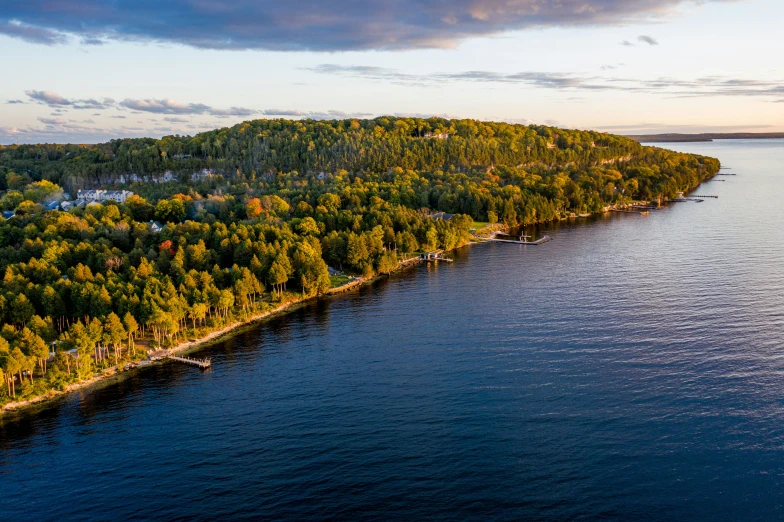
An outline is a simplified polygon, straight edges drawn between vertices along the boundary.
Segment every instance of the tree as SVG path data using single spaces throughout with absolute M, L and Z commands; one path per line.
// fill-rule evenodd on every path
M 235 298 L 233 293 L 227 289 L 223 289 L 220 293 L 218 304 L 219 308 L 224 311 L 223 312 L 224 317 L 227 316 L 230 309 L 234 304 Z
M 179 222 L 183 220 L 186 214 L 185 203 L 180 199 L 176 199 L 163 199 L 159 201 L 155 208 L 155 218 L 166 222 Z
M 130 312 L 126 312 L 123 318 L 123 325 L 127 334 L 127 344 L 129 351 L 135 355 L 135 345 L 134 338 L 137 331 L 139 327 L 138 323 L 134 317 Z
M 361 269 L 363 265 L 368 261 L 369 254 L 366 242 L 364 236 L 352 233 L 350 233 L 348 237 L 346 252 L 346 260 L 348 264 L 356 269 Z
M 9 373 L 8 365 L 10 356 L 10 347 L 8 342 L 4 338 L 0 337 L 0 376 L 6 383 L 8 390 L 8 395 L 12 396 L 11 383 L 11 378 L 13 377 L 13 373 Z
M 277 294 L 281 293 L 283 288 L 283 284 L 288 281 L 288 275 L 282 263 L 276 259 L 271 266 L 269 271 L 268 278 L 269 282 Z
M 145 198 L 134 194 L 126 199 L 125 204 L 129 209 L 134 220 L 140 222 L 147 222 L 153 218 L 155 211 L 155 207 L 149 203 Z
M 24 294 L 18 294 L 14 299 L 11 306 L 11 316 L 13 323 L 19 326 L 24 326 L 32 317 L 35 312 L 35 310 L 32 304 Z
M 24 354 L 16 347 L 12 352 L 5 357 L 5 372 L 10 382 L 11 390 L 11 395 L 15 398 L 15 376 L 18 375 L 21 385 L 22 377 L 21 373 L 24 359 Z
M 246 213 L 249 218 L 256 218 L 260 216 L 264 211 L 260 198 L 251 198 L 246 204 Z
M 121 347 L 123 341 L 126 337 L 127 333 L 119 317 L 113 312 L 108 315 L 103 323 L 103 340 L 106 345 L 111 345 L 114 353 L 115 365 L 119 364 L 119 360 Z
M 37 364 L 41 370 L 42 374 L 46 373 L 45 363 L 49 356 L 49 348 L 44 339 L 28 328 L 23 328 L 20 333 L 18 340 L 18 345 L 22 352 L 34 363 L 30 369 L 32 383 L 32 372 L 35 365 Z
M 313 218 L 308 216 L 301 220 L 297 227 L 298 231 L 301 235 L 311 235 L 315 236 L 320 234 L 320 230 L 317 223 Z
M 195 331 L 197 321 L 202 322 L 205 318 L 208 310 L 208 306 L 204 303 L 198 302 L 193 304 L 189 313 L 189 317 L 193 322 L 193 327 Z
M 426 236 L 428 247 L 432 250 L 438 249 L 438 233 L 436 227 L 431 225 L 427 231 Z
M 386 251 L 379 259 L 378 268 L 378 272 L 389 275 L 397 266 L 397 257 L 393 251 Z

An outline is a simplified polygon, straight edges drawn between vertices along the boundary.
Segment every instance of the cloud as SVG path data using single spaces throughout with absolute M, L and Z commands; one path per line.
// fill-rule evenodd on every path
M 62 125 L 68 123 L 65 119 L 57 118 L 47 118 L 39 117 L 38 120 L 43 123 L 47 125 Z
M 186 118 L 174 117 L 164 117 L 164 121 L 174 123 L 188 123 L 190 120 Z
M 265 116 L 270 116 L 293 117 L 301 117 L 306 115 L 307 113 L 303 111 L 291 109 L 270 109 L 261 111 L 261 114 Z
M 67 43 L 68 39 L 65 35 L 58 31 L 34 25 L 30 25 L 22 23 L 15 19 L 3 20 L 4 16 L 0 13 L 0 34 L 2 34 L 20 39 L 30 43 L 49 45 L 62 44 Z M 8 8 L 4 7 L 4 11 Z
M 48 124 L 42 127 L 0 127 L 0 143 L 10 143 L 18 141 L 22 143 L 100 143 L 119 138 L 128 138 L 147 137 L 152 134 L 148 129 L 125 127 L 104 128 L 68 123 Z
M 231 107 L 228 109 L 210 109 L 208 113 L 215 116 L 237 116 L 244 117 L 251 116 L 258 113 L 258 111 L 251 109 L 239 107 Z
M 21 100 L 15 99 L 13 100 L 7 100 L 6 104 L 24 104 L 25 102 Z
M 608 26 L 659 21 L 677 14 L 680 6 L 723 2 L 732 0 L 470 0 L 397 0 L 393 2 L 352 0 L 282 2 L 278 0 L 208 0 L 169 2 L 145 2 L 90 0 L 54 2 L 50 0 L 12 0 L 4 5 L 0 18 L 0 33 L 37 43 L 50 45 L 66 41 L 69 34 L 88 44 L 111 40 L 176 43 L 198 48 L 219 49 L 258 49 L 284 51 L 303 51 L 391 50 L 426 48 L 451 48 L 468 38 L 492 35 L 510 31 L 551 27 Z
M 269 109 L 260 112 L 265 116 L 312 119 L 317 120 L 335 119 L 368 118 L 375 115 L 371 113 L 357 112 L 347 112 L 338 110 L 318 111 L 306 111 L 291 109 Z
M 89 37 L 85 37 L 80 40 L 81 45 L 94 46 L 101 46 L 107 43 L 106 41 L 100 38 Z
M 157 114 L 180 115 L 199 115 L 206 114 L 221 117 L 237 116 L 244 117 L 250 116 L 259 113 L 255 110 L 241 107 L 232 107 L 228 109 L 215 109 L 205 104 L 199 103 L 184 103 L 171 99 L 125 99 L 118 105 L 136 112 L 144 112 Z
M 621 42 L 620 45 L 628 47 L 633 47 L 636 45 L 631 42 L 627 40 L 625 40 Z
M 381 81 L 413 87 L 435 87 L 448 82 L 464 82 L 526 85 L 535 88 L 579 92 L 619 91 L 676 97 L 722 96 L 746 96 L 767 98 L 784 96 L 784 82 L 780 81 L 717 77 L 704 77 L 691 80 L 683 80 L 663 77 L 654 79 L 627 78 L 566 72 L 541 72 L 529 71 L 513 73 L 488 71 L 435 72 L 424 74 L 409 74 L 394 69 L 366 66 L 323 64 L 305 69 L 312 72 L 375 81 Z
M 84 109 L 101 110 L 114 106 L 115 101 L 110 98 L 105 98 L 101 101 L 94 99 L 81 99 L 71 100 L 51 91 L 28 90 L 24 93 L 35 102 L 58 108 L 68 106 L 77 109 Z
M 72 102 L 56 93 L 49 91 L 43 91 L 29 90 L 24 93 L 32 99 L 46 104 L 50 106 L 67 105 L 72 105 Z
M 170 99 L 126 99 L 120 102 L 120 106 L 136 111 L 160 114 L 203 114 L 211 108 L 208 105 L 191 103 L 186 104 Z
M 654 38 L 650 36 L 646 35 L 641 35 L 636 39 L 639 41 L 647 44 L 652 46 L 656 46 L 659 45 L 658 41 Z

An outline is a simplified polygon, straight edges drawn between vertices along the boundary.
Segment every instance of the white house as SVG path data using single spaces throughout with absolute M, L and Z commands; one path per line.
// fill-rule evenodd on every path
M 123 203 L 127 200 L 127 198 L 134 195 L 134 192 L 123 190 L 107 190 L 100 189 L 96 190 L 77 190 L 77 200 L 83 200 L 88 203 L 93 202 L 100 203 L 106 201 L 113 201 Z
M 164 226 L 163 224 L 157 221 L 153 221 L 151 220 L 148 224 L 150 231 L 154 234 L 160 233 L 163 230 Z

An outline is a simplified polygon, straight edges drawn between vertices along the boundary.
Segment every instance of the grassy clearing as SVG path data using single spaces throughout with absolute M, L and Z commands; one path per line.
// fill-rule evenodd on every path
M 350 281 L 349 276 L 345 275 L 339 275 L 335 276 L 330 276 L 331 288 L 335 288 L 346 284 Z

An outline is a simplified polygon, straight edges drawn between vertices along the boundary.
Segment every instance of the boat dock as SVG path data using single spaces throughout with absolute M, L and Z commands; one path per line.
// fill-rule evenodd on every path
M 211 367 L 211 359 L 202 359 L 204 360 L 190 358 L 186 357 L 181 357 L 170 355 L 167 357 L 172 360 L 195 366 L 196 366 L 202 369 L 206 369 Z
M 717 195 L 693 195 L 693 197 L 700 198 L 712 198 L 717 199 L 720 197 Z
M 419 259 L 425 262 L 436 262 L 440 261 L 447 262 L 453 262 L 452 258 L 443 257 L 443 251 L 441 250 L 436 251 L 428 252 L 420 254 Z
M 515 240 L 499 239 L 495 237 L 489 238 L 488 241 L 517 244 L 528 245 L 540 245 L 549 241 L 552 239 L 550 236 L 546 235 L 541 238 L 535 241 L 529 241 L 527 236 L 523 236 L 523 240 Z

